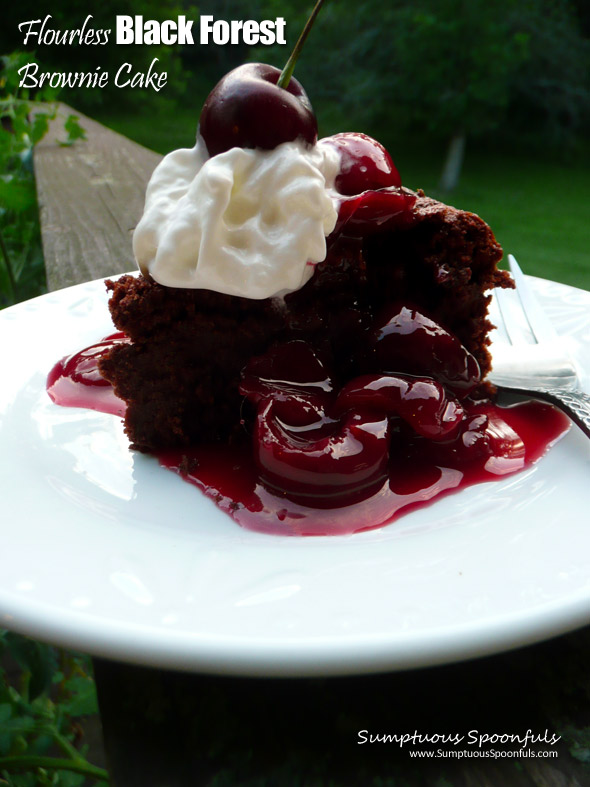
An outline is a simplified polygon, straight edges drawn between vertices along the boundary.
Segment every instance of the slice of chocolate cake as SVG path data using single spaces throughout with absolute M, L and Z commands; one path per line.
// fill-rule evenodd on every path
M 485 378 L 490 368 L 487 309 L 492 288 L 513 286 L 508 274 L 496 267 L 503 254 L 489 227 L 479 217 L 403 188 L 392 158 L 381 144 L 362 133 L 344 133 L 317 140 L 317 122 L 302 86 L 286 72 L 261 64 L 246 64 L 224 77 L 205 102 L 194 148 L 171 152 L 157 167 L 148 185 L 144 213 L 134 233 L 133 246 L 140 273 L 108 282 L 110 314 L 120 332 L 57 363 L 48 378 L 48 392 L 54 401 L 122 415 L 131 445 L 194 484 L 243 527 L 265 533 L 299 535 L 343 534 L 379 527 L 439 497 L 477 483 L 500 479 L 530 465 L 567 427 L 548 406 L 531 402 L 503 408 Z
M 339 234 L 329 243 L 326 259 L 316 265 L 312 278 L 301 288 L 282 297 L 251 299 L 206 290 L 170 287 L 159 284 L 148 275 L 128 276 L 107 284 L 112 293 L 109 304 L 115 327 L 126 333 L 132 343 L 117 345 L 101 363 L 101 371 L 127 405 L 125 428 L 134 449 L 151 453 L 165 448 L 231 439 L 241 432 L 241 421 L 249 414 L 239 391 L 241 373 L 251 358 L 262 355 L 274 346 L 298 338 L 321 350 L 339 386 L 363 372 L 369 339 L 376 321 L 394 303 L 417 309 L 451 334 L 478 360 L 482 380 L 489 369 L 487 304 L 489 288 L 510 285 L 507 273 L 496 268 L 502 252 L 489 227 L 478 217 L 423 196 L 404 192 L 411 201 L 384 229 L 366 226 Z M 403 373 L 414 370 L 400 368 L 395 371 Z
M 233 72 L 216 87 L 205 104 L 195 148 L 171 152 L 156 169 L 147 189 L 145 211 L 133 237 L 140 274 L 108 282 L 112 320 L 130 341 L 117 341 L 98 362 L 100 371 L 126 406 L 125 429 L 133 448 L 151 454 L 198 486 L 243 525 L 267 532 L 351 532 L 384 524 L 401 511 L 464 485 L 524 467 L 523 440 L 490 400 L 487 305 L 491 288 L 511 285 L 508 274 L 497 269 L 502 252 L 489 227 L 477 216 L 405 189 L 386 148 L 364 134 L 345 133 L 318 140 L 315 119 L 302 88 L 295 82 L 287 100 L 276 69 L 252 64 Z M 271 110 L 263 129 L 264 114 L 251 114 L 250 97 L 262 96 Z

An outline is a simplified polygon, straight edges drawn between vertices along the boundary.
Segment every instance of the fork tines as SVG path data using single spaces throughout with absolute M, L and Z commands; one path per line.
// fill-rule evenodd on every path
M 509 266 L 516 285 L 515 289 L 495 290 L 490 310 L 491 319 L 498 327 L 499 334 L 504 333 L 503 339 L 513 344 L 535 344 L 555 341 L 558 337 L 557 333 L 539 305 L 520 267 L 513 256 L 508 255 Z M 494 321 L 494 312 L 496 308 L 501 316 Z

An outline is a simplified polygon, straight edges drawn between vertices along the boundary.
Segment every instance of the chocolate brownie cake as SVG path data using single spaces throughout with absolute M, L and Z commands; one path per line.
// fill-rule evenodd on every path
M 491 288 L 513 286 L 508 274 L 497 269 L 502 252 L 489 227 L 479 217 L 403 188 L 397 169 L 383 145 L 361 133 L 343 133 L 317 140 L 317 122 L 303 88 L 289 74 L 262 64 L 247 64 L 224 77 L 204 103 L 195 147 L 172 152 L 158 165 L 148 185 L 144 213 L 134 233 L 133 246 L 140 273 L 108 282 L 110 314 L 119 332 L 57 363 L 48 376 L 48 395 L 59 404 L 88 407 L 121 416 L 133 449 L 154 455 L 158 462 L 198 488 L 243 527 L 264 533 L 292 535 L 331 535 L 377 528 L 439 497 L 477 483 L 500 479 L 534 463 L 567 427 L 549 406 L 536 402 L 500 407 L 486 378 L 489 368 L 487 307 Z
M 478 360 L 482 380 L 489 369 L 487 304 L 489 288 L 510 285 L 507 273 L 496 268 L 502 252 L 489 227 L 477 216 L 406 191 L 411 205 L 392 228 L 355 237 L 344 235 L 329 244 L 327 258 L 316 266 L 312 277 L 302 288 L 281 298 L 249 299 L 202 289 L 167 287 L 142 274 L 108 282 L 111 315 L 117 328 L 126 333 L 132 343 L 117 345 L 101 363 L 101 371 L 127 405 L 125 428 L 134 449 L 151 453 L 165 448 L 231 439 L 242 431 L 241 422 L 249 414 L 239 390 L 241 372 L 250 359 L 281 343 L 300 338 L 322 352 L 340 385 L 364 371 L 367 337 L 377 317 L 393 303 L 406 304 L 421 311 L 455 337 Z M 403 373 L 421 371 L 420 364 L 396 370 Z
M 155 454 L 159 461 L 198 485 L 243 525 L 270 532 L 280 530 L 308 532 L 351 532 L 385 523 L 401 510 L 458 487 L 523 466 L 521 438 L 490 403 L 487 305 L 491 288 L 511 285 L 508 274 L 496 268 L 502 252 L 489 227 L 478 217 L 404 188 L 390 155 L 380 143 L 363 134 L 345 133 L 318 140 L 315 117 L 301 86 L 292 79 L 287 89 L 278 86 L 279 71 L 260 64 L 249 64 L 230 73 L 214 89 L 204 105 L 195 148 L 171 152 L 155 170 L 147 190 L 144 214 L 134 234 L 134 249 L 140 273 L 107 282 L 113 323 L 128 338 L 114 342 L 98 361 L 100 372 L 125 404 L 125 429 L 134 450 Z

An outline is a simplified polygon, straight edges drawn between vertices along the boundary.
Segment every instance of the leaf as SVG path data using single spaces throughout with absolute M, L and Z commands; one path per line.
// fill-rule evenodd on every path
M 10 750 L 11 744 L 11 739 L 9 734 L 2 733 L 0 727 L 0 757 L 7 756 Z
M 98 707 L 95 683 L 90 677 L 74 677 L 67 681 L 65 687 L 71 694 L 71 698 L 61 704 L 63 711 L 73 717 L 94 714 L 98 712 Z
M 22 172 L 29 176 L 34 176 L 33 155 L 33 150 L 34 149 L 30 148 L 26 150 L 21 152 L 19 157 L 20 159 Z
M 48 754 L 54 745 L 54 737 L 48 733 L 43 733 L 36 736 L 29 744 L 29 754 L 34 755 L 42 756 Z
M 36 112 L 33 118 L 29 134 L 32 145 L 34 145 L 41 140 L 48 130 L 50 115 L 44 112 Z
M 19 89 L 18 85 L 20 80 L 18 70 L 31 60 L 31 53 L 17 51 L 1 57 L 3 68 L 2 74 L 4 85 L 4 92 L 11 94 L 16 94 Z
M 69 146 L 79 139 L 86 140 L 86 131 L 80 126 L 78 117 L 75 115 L 69 115 L 64 124 L 64 129 L 68 135 L 66 141 L 60 141 L 60 145 L 65 146 Z
M 30 180 L 18 179 L 13 175 L 4 175 L 0 177 L 0 201 L 5 209 L 17 212 L 23 212 L 34 206 L 36 201 L 36 197 L 34 184 Z
M 21 668 L 30 672 L 31 676 L 29 687 L 29 699 L 32 700 L 48 690 L 51 685 L 52 676 L 56 666 L 56 657 L 54 649 L 50 646 L 43 643 L 33 641 L 14 633 L 9 633 L 7 638 L 10 652 Z
M 36 731 L 40 729 L 39 723 L 33 717 L 22 716 L 24 717 L 16 717 L 8 719 L 0 724 L 0 732 L 3 734 L 8 734 L 12 736 L 22 735 Z
M 576 742 L 570 748 L 570 752 L 571 756 L 583 763 L 590 764 L 590 748 L 587 747 Z
M 16 283 L 18 282 L 23 272 L 25 266 L 26 260 L 26 250 L 22 250 L 20 254 L 11 253 L 11 262 L 13 275 Z
M 85 775 L 60 770 L 56 772 L 58 775 L 59 781 L 55 782 L 61 787 L 78 787 L 85 782 Z

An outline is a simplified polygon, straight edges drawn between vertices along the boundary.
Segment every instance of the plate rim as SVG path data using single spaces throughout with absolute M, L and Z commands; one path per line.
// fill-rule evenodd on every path
M 496 653 L 536 642 L 571 631 L 590 622 L 590 593 L 572 597 L 568 604 L 554 602 L 538 606 L 533 613 L 522 610 L 511 619 L 505 615 L 496 620 L 471 621 L 466 624 L 442 627 L 446 635 L 439 638 L 437 652 L 432 654 L 432 629 L 403 635 L 396 631 L 393 644 L 391 634 L 369 637 L 365 634 L 360 645 L 352 635 L 337 637 L 342 651 L 336 656 L 321 649 L 324 642 L 322 637 L 289 639 L 228 637 L 213 636 L 216 647 L 207 647 L 207 637 L 193 632 L 168 630 L 135 622 L 131 625 L 137 644 L 122 644 L 121 631 L 129 628 L 130 624 L 95 616 L 89 617 L 78 611 L 64 609 L 58 622 L 46 614 L 55 607 L 7 591 L 0 585 L 0 625 L 23 634 L 103 657 L 139 664 L 215 674 L 254 676 L 290 676 L 345 675 L 390 671 L 449 663 Z M 42 301 L 44 305 L 52 298 L 60 299 L 87 289 L 94 293 L 109 276 L 48 293 L 0 311 L 0 323 L 15 312 L 33 309 Z M 579 292 L 590 299 L 590 292 L 547 279 L 528 277 L 535 281 Z M 152 647 L 155 632 L 162 638 L 156 647 Z M 218 648 L 222 640 L 227 649 Z M 198 643 L 198 653 L 191 648 Z M 240 652 L 236 659 L 236 642 Z M 98 620 L 102 627 L 96 630 Z M 272 651 L 275 657 L 267 659 Z

